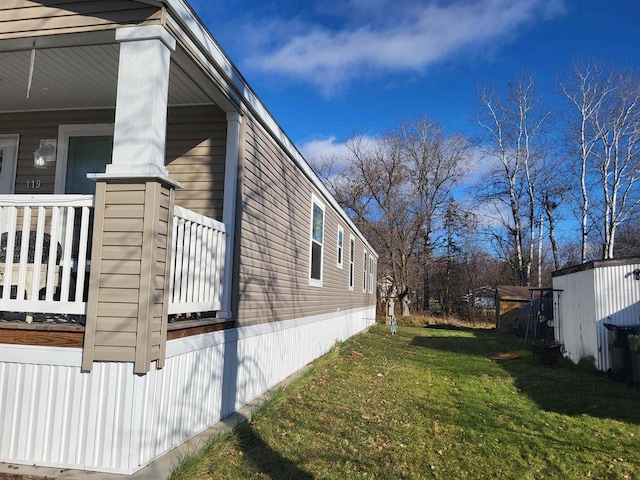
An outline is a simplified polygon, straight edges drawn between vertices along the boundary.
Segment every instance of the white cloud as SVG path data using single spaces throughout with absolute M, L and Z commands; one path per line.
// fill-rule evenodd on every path
M 563 12 L 563 0 L 486 0 L 424 3 L 413 0 L 375 0 L 368 14 L 364 14 L 363 0 L 352 0 L 335 13 L 343 15 L 342 22 L 332 22 L 330 27 L 297 17 L 290 19 L 263 19 L 259 25 L 252 24 L 245 39 L 255 53 L 246 59 L 244 67 L 316 84 L 327 95 L 358 77 L 411 71 L 422 72 L 432 65 L 449 60 L 466 51 L 482 52 L 505 43 L 527 24 L 537 20 L 552 18 Z
M 315 138 L 303 143 L 299 147 L 300 151 L 306 159 L 310 160 L 315 159 L 323 159 L 328 158 L 343 159 L 349 156 L 349 151 L 345 143 L 337 141 L 336 137 L 321 138 Z
M 495 169 L 495 165 L 492 159 L 488 158 L 485 152 L 477 146 L 473 146 L 467 151 L 468 159 L 468 169 L 461 181 L 462 188 L 475 189 L 481 182 L 485 181 L 489 173 Z
M 377 141 L 374 137 L 362 135 L 350 139 L 345 142 L 337 140 L 337 137 L 317 137 L 297 145 L 299 150 L 311 166 L 323 176 L 331 179 L 340 174 L 347 172 L 350 164 L 352 154 L 346 142 L 357 141 L 362 148 L 375 148 Z

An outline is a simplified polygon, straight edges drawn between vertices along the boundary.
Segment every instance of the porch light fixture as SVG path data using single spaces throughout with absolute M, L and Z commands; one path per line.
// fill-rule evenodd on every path
M 54 139 L 47 139 L 43 140 L 40 140 L 40 144 L 39 148 L 34 151 L 34 168 L 47 168 L 47 163 L 51 163 L 55 162 L 55 158 L 57 141 Z

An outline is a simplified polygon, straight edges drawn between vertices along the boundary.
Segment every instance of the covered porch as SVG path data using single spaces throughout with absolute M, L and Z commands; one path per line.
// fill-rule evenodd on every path
M 0 112 L 0 343 L 76 347 L 83 347 L 83 370 L 91 370 L 94 361 L 134 361 L 136 373 L 145 373 L 154 360 L 162 367 L 167 340 L 232 326 L 231 293 L 236 186 L 241 120 L 236 101 L 219 86 L 217 73 L 202 67 L 196 54 L 166 26 L 151 24 L 61 35 L 31 35 L 27 38 L 0 39 L 0 71 L 4 71 Z

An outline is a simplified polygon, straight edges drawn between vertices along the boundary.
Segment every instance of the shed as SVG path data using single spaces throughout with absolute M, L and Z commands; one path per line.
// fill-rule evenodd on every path
M 586 357 L 593 357 L 597 368 L 602 371 L 607 371 L 610 367 L 608 340 L 608 334 L 604 324 L 611 323 L 620 326 L 639 324 L 640 314 L 640 256 L 629 258 L 592 261 L 553 272 L 553 288 L 563 291 L 554 293 L 560 295 L 557 308 L 555 336 L 557 342 L 564 345 L 565 356 L 575 363 Z
M 519 286 L 498 285 L 496 288 L 496 328 L 498 332 L 511 332 L 516 328 L 521 318 L 526 322 L 527 317 L 529 313 L 531 298 L 529 287 Z

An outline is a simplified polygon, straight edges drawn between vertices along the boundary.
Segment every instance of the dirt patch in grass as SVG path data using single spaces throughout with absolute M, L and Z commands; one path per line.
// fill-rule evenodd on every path
M 413 327 L 426 327 L 433 326 L 459 328 L 480 329 L 495 329 L 495 323 L 481 320 L 468 320 L 455 315 L 436 314 L 427 312 L 420 312 L 408 316 L 400 317 L 396 317 L 398 325 Z M 380 317 L 378 323 L 386 323 L 389 317 Z

